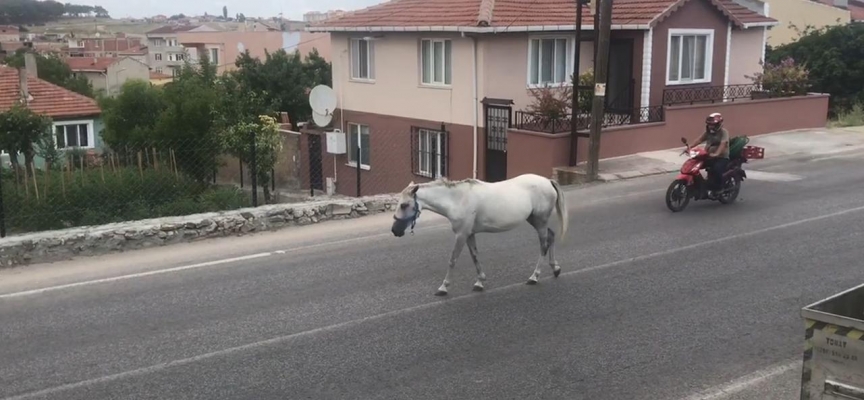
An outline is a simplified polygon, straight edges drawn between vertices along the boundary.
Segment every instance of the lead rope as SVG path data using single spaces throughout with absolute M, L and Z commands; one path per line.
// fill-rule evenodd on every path
M 418 203 L 416 196 L 416 192 L 413 197 L 415 202 L 414 209 L 415 207 L 415 212 L 414 216 L 412 220 L 411 229 L 411 235 L 414 236 L 414 230 L 417 220 L 419 217 L 421 212 L 419 202 Z

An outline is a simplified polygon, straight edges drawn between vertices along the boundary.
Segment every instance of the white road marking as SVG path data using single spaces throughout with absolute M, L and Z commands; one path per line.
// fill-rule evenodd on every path
M 139 278 L 163 274 L 193 270 L 227 264 L 235 262 L 251 260 L 318 248 L 390 236 L 390 232 L 356 238 L 325 242 L 288 249 L 217 260 L 176 267 L 99 279 L 60 285 L 11 293 L 5 294 L 0 294 L 0 299 L 14 298 L 40 294 L 61 290 L 79 287 Z M 651 190 L 607 197 L 601 200 L 581 202 L 568 207 L 577 208 L 583 206 L 602 203 L 607 201 L 664 191 L 666 189 L 655 189 Z M 448 223 L 424 226 L 423 231 L 435 230 L 446 227 L 450 227 Z
M 759 370 L 726 383 L 689 396 L 685 400 L 720 400 L 729 397 L 759 384 L 774 377 L 795 369 L 801 365 L 801 361 L 797 360 L 777 365 L 772 366 Z
M 82 388 L 97 384 L 107 383 L 126 378 L 144 375 L 161 371 L 172 367 L 185 365 L 217 357 L 289 341 L 295 338 L 304 337 L 348 327 L 382 319 L 432 308 L 444 304 L 472 299 L 475 294 L 471 292 L 467 294 L 433 301 L 423 304 L 344 322 L 234 347 L 183 359 L 176 360 L 147 367 L 54 387 L 10 397 L 2 400 L 19 400 L 48 395 L 74 389 Z M 560 277 L 580 275 L 591 272 L 608 269 L 648 259 L 660 257 L 691 250 L 700 247 L 714 245 L 721 242 L 729 241 L 840 216 L 864 210 L 863 206 L 814 217 L 803 219 L 754 231 L 732 235 L 687 246 L 672 249 L 592 267 L 562 273 Z M 525 287 L 525 284 L 520 282 L 484 291 L 484 295 Z M 540 282 L 556 278 L 548 277 L 540 280 Z
M 747 178 L 749 180 L 753 180 L 773 182 L 791 182 L 800 180 L 804 178 L 803 176 L 783 173 L 779 173 L 769 172 L 754 170 L 746 170 Z

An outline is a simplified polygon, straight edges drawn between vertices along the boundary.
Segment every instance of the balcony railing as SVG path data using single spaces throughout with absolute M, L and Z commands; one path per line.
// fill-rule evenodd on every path
M 523 111 L 515 111 L 514 129 L 555 134 L 571 133 L 571 123 L 572 119 L 569 115 L 556 118 L 551 118 L 542 114 Z M 664 109 L 662 105 L 651 107 L 635 108 L 628 112 L 607 112 L 604 117 L 603 128 L 619 126 L 659 122 L 665 121 Z M 591 113 L 582 113 L 577 115 L 577 130 L 582 131 L 582 136 L 586 136 L 584 131 L 590 129 Z
M 742 85 L 712 86 L 673 88 L 663 90 L 663 104 L 668 105 L 710 103 L 747 99 L 751 99 L 754 91 L 758 91 L 759 87 L 754 84 L 744 84 Z

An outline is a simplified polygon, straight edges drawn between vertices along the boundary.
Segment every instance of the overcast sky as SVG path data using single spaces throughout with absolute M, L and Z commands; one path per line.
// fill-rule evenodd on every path
M 202 15 L 206 12 L 212 15 L 221 14 L 223 6 L 227 6 L 229 15 L 233 16 L 240 13 L 250 17 L 270 17 L 275 16 L 282 12 L 284 17 L 295 20 L 301 20 L 304 13 L 310 11 L 326 11 L 332 9 L 354 10 L 386 1 L 384 0 L 229 0 L 82 0 L 76 1 L 62 0 L 66 2 L 104 7 L 114 18 L 133 17 L 142 17 L 162 14 L 168 16 L 182 13 L 188 15 Z

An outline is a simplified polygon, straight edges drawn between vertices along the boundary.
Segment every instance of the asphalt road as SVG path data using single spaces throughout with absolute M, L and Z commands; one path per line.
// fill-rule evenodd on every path
M 440 219 L 423 214 L 415 236 L 389 237 L 389 215 L 256 236 L 195 244 L 179 250 L 157 249 L 0 273 L 0 399 L 610 399 L 679 400 L 765 369 L 800 361 L 803 333 L 800 307 L 864 282 L 862 235 L 864 231 L 864 158 L 849 157 L 756 164 L 764 180 L 745 181 L 740 204 L 692 203 L 684 213 L 671 214 L 662 199 L 670 175 L 568 191 L 571 221 L 567 239 L 556 250 L 564 272 L 555 280 L 546 266 L 539 286 L 524 286 L 539 252 L 532 228 L 478 237 L 479 255 L 488 277 L 485 294 L 471 292 L 475 273 L 466 249 L 461 258 L 447 299 L 433 296 L 444 274 L 453 238 Z M 258 253 L 261 257 L 181 268 L 189 263 Z M 792 173 L 803 179 L 789 182 L 771 182 L 771 172 Z M 130 274 L 125 278 L 61 288 L 54 286 Z M 797 380 L 794 370 L 777 376 Z

